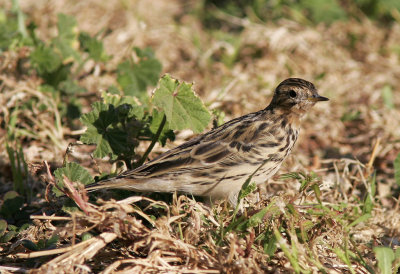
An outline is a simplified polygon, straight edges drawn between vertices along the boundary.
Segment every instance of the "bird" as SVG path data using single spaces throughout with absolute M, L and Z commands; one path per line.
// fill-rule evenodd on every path
M 291 151 L 298 138 L 300 127 L 300 120 L 317 102 L 330 100 L 327 98 L 319 95 L 313 83 L 299 78 L 288 78 L 280 83 L 274 91 L 273 97 L 269 105 L 264 109 L 231 120 L 168 151 L 139 167 L 124 172 L 112 178 L 102 180 L 87 188 L 90 191 L 101 189 L 123 189 L 138 192 L 175 192 L 199 196 L 209 197 L 212 201 L 223 199 L 228 200 L 232 205 L 236 205 L 238 194 L 248 177 L 252 175 L 251 181 L 258 185 L 264 183 L 278 171 L 282 163 Z

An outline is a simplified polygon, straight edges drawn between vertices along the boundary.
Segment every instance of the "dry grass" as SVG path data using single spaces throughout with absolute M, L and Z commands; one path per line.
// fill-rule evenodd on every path
M 195 89 L 212 108 L 221 108 L 229 119 L 265 107 L 271 98 L 273 87 L 284 78 L 295 76 L 313 81 L 322 95 L 332 99 L 329 103 L 315 107 L 304 120 L 298 145 L 279 173 L 315 171 L 320 177 L 316 182 L 321 188 L 320 204 L 314 192 L 309 189 L 299 192 L 299 183 L 294 180 L 283 180 L 276 176 L 264 189 L 249 197 L 244 215 L 237 218 L 236 227 L 228 231 L 229 226 L 235 223 L 232 211 L 222 202 L 210 208 L 186 196 L 174 196 L 170 204 L 143 197 L 133 197 L 121 201 L 99 200 L 98 205 L 84 200 L 88 214 L 77 212 L 61 217 L 57 200 L 48 204 L 42 199 L 45 187 L 33 174 L 30 179 L 37 194 L 34 201 L 44 208 L 32 213 L 33 225 L 12 243 L 3 244 L 0 251 L 4 273 L 31 269 L 35 272 L 78 273 L 96 272 L 111 273 L 184 273 L 293 272 L 297 267 L 303 271 L 317 272 L 323 269 L 332 273 L 367 273 L 376 263 L 372 248 L 378 245 L 398 246 L 400 233 L 399 192 L 394 180 L 393 161 L 400 150 L 400 62 L 399 53 L 400 23 L 384 28 L 366 19 L 361 22 L 352 21 L 309 27 L 285 20 L 266 24 L 220 15 L 227 25 L 243 28 L 240 33 L 228 33 L 230 40 L 222 38 L 221 33 L 204 29 L 196 15 L 184 11 L 196 6 L 195 1 L 107 1 L 22 1 L 22 8 L 38 25 L 42 40 L 55 35 L 53 26 L 58 12 L 74 15 L 81 29 L 93 34 L 105 29 L 112 29 L 111 35 L 103 35 L 107 52 L 114 56 L 105 66 L 113 68 L 130 53 L 132 46 L 151 46 L 162 63 L 164 72 L 186 81 L 195 83 Z M 42 112 L 35 108 L 19 115 L 19 123 L 35 135 L 27 135 L 23 148 L 26 159 L 33 169 L 45 160 L 52 162 L 53 167 L 61 165 L 67 144 L 79 133 L 63 126 L 54 100 L 37 91 L 38 79 L 13 73 L 18 60 L 25 53 L 24 49 L 17 53 L 6 53 L 1 56 L 1 79 L 0 110 L 8 121 L 8 109 L 32 98 L 50 107 L 49 111 Z M 350 225 L 360 214 L 365 196 L 370 187 L 369 177 L 373 168 L 377 173 L 377 192 L 371 218 L 354 226 Z M 95 94 L 115 81 L 115 74 L 103 75 L 90 74 L 79 83 Z M 34 242 L 47 238 L 59 234 L 58 249 L 28 253 L 21 243 L 25 238 Z M 11 179 L 7 155 L 4 149 L 5 132 L 0 132 L 0 163 L 2 191 L 11 188 Z M 96 174 L 87 147 L 74 153 L 77 160 Z M 386 84 L 392 87 L 395 109 L 388 108 L 382 99 L 382 90 Z M 270 257 L 263 249 L 274 234 L 278 250 Z M 253 226 L 245 222 L 267 207 L 263 220 Z M 350 264 L 344 262 L 338 250 L 349 252 Z M 184 141 L 190 133 L 182 132 L 172 146 Z M 81 241 L 82 235 L 89 232 L 94 236 L 89 240 Z M 342 119 L 347 115 L 356 114 L 356 119 Z M 232 58 L 232 62 L 223 62 L 224 58 Z M 90 71 L 90 63 L 85 70 Z

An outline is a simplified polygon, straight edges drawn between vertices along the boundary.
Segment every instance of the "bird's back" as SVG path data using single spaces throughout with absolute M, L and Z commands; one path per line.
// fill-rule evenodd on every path
M 275 173 L 292 148 L 297 138 L 298 129 L 288 122 L 288 118 L 274 110 L 269 108 L 234 119 L 207 133 L 199 136 L 163 154 L 142 166 L 125 172 L 111 179 L 99 182 L 97 188 L 121 188 L 135 191 L 154 192 L 171 192 L 175 191 L 216 198 L 221 198 L 229 196 L 232 201 L 246 180 L 256 169 L 263 165 L 253 177 L 253 181 L 258 184 L 264 182 Z

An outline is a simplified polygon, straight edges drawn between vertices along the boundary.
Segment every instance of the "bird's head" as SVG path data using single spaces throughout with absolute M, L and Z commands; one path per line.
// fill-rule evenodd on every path
M 323 101 L 328 101 L 329 99 L 325 97 L 319 95 L 315 87 L 311 82 L 298 78 L 288 78 L 280 83 L 275 90 L 273 98 L 270 105 L 271 107 L 280 109 L 284 111 L 288 111 L 296 113 L 301 115 L 308 111 L 316 102 Z

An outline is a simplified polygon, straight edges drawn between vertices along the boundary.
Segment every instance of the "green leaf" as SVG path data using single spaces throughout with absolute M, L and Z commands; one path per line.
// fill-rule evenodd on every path
M 62 62 L 61 57 L 56 53 L 55 53 L 53 49 L 44 45 L 39 45 L 30 55 L 30 59 L 32 64 L 37 70 L 39 74 L 50 73 L 54 72 L 61 66 Z
M 302 180 L 304 176 L 301 176 L 302 174 L 298 172 L 289 172 L 291 173 L 287 173 L 280 175 L 280 179 L 285 180 L 291 179 Z
M 124 105 L 128 105 L 130 108 L 127 114 L 127 118 L 133 118 L 133 117 L 139 120 L 143 118 L 144 116 L 144 107 L 142 106 L 137 98 L 132 96 L 122 96 L 118 94 L 115 94 L 104 92 L 101 95 L 105 104 L 109 104 L 115 106 L 113 107 L 118 107 Z
M 332 249 L 341 261 L 342 260 L 349 268 L 351 272 L 351 273 L 355 273 L 352 266 L 351 267 L 351 262 L 348 256 L 348 250 L 343 250 L 337 247 L 336 247 Z
M 276 251 L 278 247 L 277 244 L 277 240 L 275 235 L 268 231 L 269 232 L 265 232 L 270 236 L 267 242 L 264 246 L 264 253 L 271 257 L 273 256 Z
M 399 187 L 400 185 L 400 153 L 399 153 L 394 161 L 394 167 L 395 173 L 394 177 L 396 182 Z
M 275 201 L 272 201 L 268 206 L 262 209 L 243 222 L 239 222 L 235 224 L 233 222 L 231 226 L 231 227 L 228 228 L 228 232 L 234 228 L 237 230 L 244 231 L 251 227 L 257 226 L 258 224 L 262 223 L 264 216 L 268 213 L 269 213 L 274 216 L 277 210 L 279 213 L 279 208 L 278 211 L 276 205 Z
M 127 141 L 127 132 L 118 126 L 119 118 L 117 109 L 112 105 L 107 105 L 100 102 L 95 102 L 92 106 L 92 111 L 82 116 L 81 120 L 87 127 L 86 132 L 81 136 L 80 140 L 86 144 L 96 144 L 97 146 L 92 155 L 97 158 L 102 158 L 108 155 L 113 159 L 116 159 L 118 155 L 129 151 L 129 147 Z
M 303 7 L 309 11 L 309 17 L 313 19 L 317 23 L 323 22 L 327 23 L 331 23 L 337 20 L 342 20 L 347 18 L 347 14 L 339 4 L 338 0 L 327 0 L 323 1 L 317 0 L 305 0 L 300 2 Z
M 38 251 L 39 249 L 39 247 L 33 242 L 27 239 L 23 239 L 25 240 L 22 240 L 22 245 L 29 250 L 34 251 Z
M 373 216 L 369 213 L 365 214 L 359 217 L 350 224 L 349 223 L 348 227 L 352 227 L 362 222 L 364 222 L 371 218 Z
M 159 82 L 159 86 L 154 93 L 153 100 L 155 106 L 159 108 L 159 110 L 165 113 L 168 122 L 171 129 L 175 130 L 179 130 L 188 128 L 192 130 L 196 133 L 203 131 L 208 124 L 211 118 L 211 115 L 200 99 L 197 97 L 192 88 L 192 84 L 182 83 L 172 78 L 168 75 L 164 75 Z
M 71 45 L 76 41 L 77 35 L 78 34 L 77 23 L 76 19 L 72 16 L 71 16 L 61 13 L 57 15 L 58 19 L 57 25 L 58 31 L 58 37 L 62 38 L 65 41 L 71 43 Z
M 83 233 L 81 237 L 83 242 L 84 241 L 91 239 L 93 236 L 93 235 L 87 232 Z
M 59 240 L 59 236 L 58 235 L 54 235 L 49 239 L 47 240 L 45 244 L 45 248 L 51 248 L 55 247 L 55 246 Z
M 78 49 L 78 32 L 76 19 L 72 16 L 67 15 L 63 14 L 58 14 L 58 20 L 57 24 L 58 32 L 58 36 L 52 40 L 52 44 L 61 54 L 64 60 L 71 57 L 80 62 L 80 55 L 76 49 Z
M 246 184 L 247 180 L 243 185 L 240 191 L 239 195 L 239 199 L 242 199 L 246 197 L 251 193 L 257 189 L 257 184 L 255 182 L 251 182 Z
M 64 188 L 63 175 L 64 175 L 72 182 L 79 182 L 83 184 L 84 185 L 90 184 L 94 182 L 93 178 L 88 171 L 78 164 L 76 163 L 71 163 L 66 163 L 65 167 L 59 168 L 54 172 L 54 173 L 56 180 L 57 186 L 62 189 Z M 53 189 L 56 195 L 59 196 L 62 194 L 59 190 L 54 187 Z
M 79 35 L 79 39 L 81 47 L 84 51 L 89 53 L 90 58 L 98 62 L 99 61 L 105 61 L 109 58 L 108 57 L 104 51 L 104 49 L 102 41 L 98 40 L 94 37 L 90 37 L 89 33 L 81 32 Z
M 10 241 L 17 233 L 16 231 L 10 231 L 4 234 L 4 235 L 0 237 L 0 243 L 6 243 Z
M 156 85 L 160 75 L 162 67 L 161 63 L 157 60 L 151 50 L 148 48 L 144 50 L 140 50 L 139 48 L 134 48 L 136 53 L 139 58 L 139 62 L 135 63 L 130 60 L 124 62 L 118 65 L 117 70 L 117 81 L 121 86 L 124 91 L 125 95 L 140 96 L 144 95 L 147 87 Z
M 78 85 L 77 81 L 69 80 L 70 79 L 60 82 L 59 87 L 60 91 L 61 91 L 68 95 L 74 95 L 80 93 L 84 93 L 88 91 L 83 87 Z
M 20 208 L 24 205 L 25 199 L 16 192 L 14 191 L 8 191 L 3 197 L 3 203 L 1 207 L 0 213 L 7 218 L 13 217 L 14 216 L 18 213 L 20 212 Z
M 384 103 L 386 107 L 390 109 L 394 109 L 393 93 L 392 90 L 391 86 L 387 85 L 385 85 L 382 90 L 382 98 Z
M 247 224 L 247 228 L 254 227 L 262 223 L 263 219 L 266 214 L 271 208 L 272 207 L 266 207 L 250 217 L 248 220 Z
M 395 251 L 395 257 L 396 259 L 400 258 L 400 248 L 397 248 Z
M 7 228 L 7 222 L 5 220 L 1 219 L 0 220 L 0 236 L 2 236 L 5 232 Z
M 369 188 L 366 196 L 364 200 L 363 211 L 364 214 L 369 213 L 371 213 L 374 206 L 374 199 L 376 192 L 376 172 L 374 172 L 372 176 L 371 176 L 369 180 L 370 190 Z
M 395 259 L 395 255 L 392 249 L 387 247 L 374 247 L 373 250 L 375 254 L 378 261 L 378 267 L 379 269 L 382 274 L 391 274 L 392 272 L 392 264 Z
M 154 134 L 156 134 L 165 114 L 156 110 L 153 110 L 152 117 L 149 129 Z M 171 141 L 175 140 L 175 135 L 173 131 L 169 128 L 169 126 L 168 122 L 166 122 L 161 132 L 160 136 L 158 140 L 163 147 L 166 143 L 167 139 L 170 139 Z

